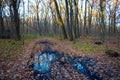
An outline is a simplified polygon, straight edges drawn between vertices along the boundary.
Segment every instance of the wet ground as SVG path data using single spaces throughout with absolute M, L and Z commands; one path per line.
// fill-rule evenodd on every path
M 53 44 L 49 42 L 45 41 L 42 41 L 38 44 L 44 44 L 46 46 L 46 50 L 45 50 L 42 52 L 36 53 L 34 57 L 34 65 L 33 63 L 34 72 L 33 74 L 35 79 L 40 80 L 82 80 L 80 79 L 89 80 L 106 80 L 108 76 L 109 77 L 112 76 L 111 74 L 112 70 L 111 72 L 108 68 L 108 71 L 105 71 L 103 67 L 101 65 L 97 64 L 97 59 L 88 57 L 86 56 L 83 57 L 79 56 L 75 56 L 71 57 L 70 55 L 65 55 L 67 54 L 56 52 L 58 51 L 53 51 L 51 48 Z M 103 74 L 100 73 L 105 73 Z
M 120 80 L 120 66 L 118 62 L 120 61 L 120 57 L 110 57 L 103 52 L 89 53 L 87 54 L 79 50 L 72 48 L 71 44 L 74 43 L 67 40 L 62 40 L 62 41 L 57 39 L 57 40 L 49 38 L 42 38 L 40 39 L 33 40 L 31 41 L 26 43 L 23 51 L 20 50 L 19 55 L 15 57 L 15 56 L 9 59 L 3 60 L 3 56 L 8 53 L 9 55 L 9 52 L 4 53 L 0 55 L 0 80 Z M 82 41 L 87 44 L 87 40 L 86 42 L 84 39 L 76 42 L 79 43 L 83 43 Z M 92 41 L 91 44 L 92 46 Z

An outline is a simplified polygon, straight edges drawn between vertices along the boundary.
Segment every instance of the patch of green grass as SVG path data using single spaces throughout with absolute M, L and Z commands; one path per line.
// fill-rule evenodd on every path
M 41 36 L 37 34 L 38 35 L 26 34 L 23 36 L 24 40 L 29 39 L 34 39 L 42 37 Z
M 96 51 L 96 52 L 105 51 L 105 46 L 103 45 L 94 45 L 93 49 L 94 47 Z
M 18 54 L 19 53 L 11 52 L 7 54 L 3 57 L 6 59 L 8 59 L 14 56 L 17 56 Z
M 72 43 L 72 47 L 78 50 L 80 50 L 86 53 L 94 53 L 98 51 L 104 51 L 104 49 L 105 49 L 103 45 L 98 46 L 97 44 L 97 46 L 89 44 L 81 43 Z
M 4 39 L 0 39 L 0 55 L 4 55 L 5 60 L 7 57 L 7 59 L 13 57 L 11 56 L 16 56 L 21 53 L 24 48 L 23 42 L 21 41 L 17 41 L 5 39 L 4 41 Z
M 120 61 L 118 61 L 119 66 L 120 65 Z
M 72 44 L 73 48 L 74 48 L 78 50 L 80 50 L 87 53 L 95 52 L 96 51 L 91 45 L 87 44 L 84 44 L 74 43 Z

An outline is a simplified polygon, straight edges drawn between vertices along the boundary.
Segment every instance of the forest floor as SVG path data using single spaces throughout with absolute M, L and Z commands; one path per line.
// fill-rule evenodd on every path
M 104 44 L 98 45 L 94 44 L 95 41 L 99 41 L 98 40 L 94 40 L 90 38 L 86 38 L 82 37 L 83 38 L 78 39 L 74 42 L 68 40 L 64 40 L 52 38 L 47 38 L 31 39 L 25 40 L 24 45 L 22 41 L 17 41 L 17 42 L 13 40 L 0 40 L 1 44 L 0 42 L 0 80 L 32 80 L 34 79 L 33 72 L 34 74 L 34 69 L 30 67 L 33 63 L 33 59 L 34 55 L 40 51 L 45 51 L 46 47 L 46 46 L 42 44 L 38 44 L 41 42 L 39 41 L 45 41 L 49 42 L 53 44 L 51 48 L 52 48 L 53 51 L 58 51 L 59 53 L 63 53 L 70 56 L 78 56 L 85 57 L 85 56 L 96 59 L 98 61 L 97 64 L 98 65 L 102 66 L 102 69 L 104 70 L 99 70 L 99 72 L 101 75 L 106 73 L 105 71 L 112 71 L 107 73 L 111 75 L 107 77 L 106 76 L 105 80 L 120 80 L 120 56 L 116 57 L 111 57 L 105 54 L 106 46 L 107 44 L 107 48 L 110 49 L 117 51 L 119 54 L 120 52 L 120 48 L 119 41 L 116 39 L 111 38 L 111 39 L 106 40 L 106 43 Z M 76 79 L 74 75 L 73 75 L 71 79 L 71 80 Z M 87 80 L 84 78 L 79 78 L 76 80 L 80 80 L 82 79 Z M 79 75 L 78 73 L 75 74 Z

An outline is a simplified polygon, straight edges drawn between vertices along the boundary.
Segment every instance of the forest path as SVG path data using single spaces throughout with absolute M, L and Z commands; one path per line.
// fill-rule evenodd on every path
M 40 44 L 41 41 L 45 41 L 54 44 L 51 47 L 53 51 L 58 51 L 59 53 L 63 53 L 72 57 L 72 56 L 76 56 L 85 57 L 93 58 L 98 61 L 96 64 L 99 68 L 101 66 L 102 68 L 99 72 L 101 76 L 105 74 L 108 75 L 105 80 L 107 79 L 112 80 L 119 80 L 120 78 L 120 71 L 119 69 L 120 65 L 117 63 L 120 59 L 120 57 L 115 58 L 113 57 L 109 57 L 103 53 L 102 52 L 91 54 L 87 54 L 80 50 L 78 50 L 74 49 L 71 45 L 73 42 L 67 40 L 63 40 L 50 38 L 39 38 L 41 39 L 36 39 L 32 40 L 25 44 L 24 51 L 20 51 L 22 52 L 22 54 L 12 60 L 8 61 L 4 61 L 0 63 L 0 79 L 2 80 L 6 80 L 4 79 L 9 80 L 7 79 L 12 80 L 10 79 L 14 80 L 18 79 L 19 80 L 28 80 L 26 79 L 32 80 L 34 79 L 33 72 L 34 74 L 33 64 L 32 66 L 33 62 L 34 55 L 40 51 L 45 51 L 46 47 L 44 44 Z M 74 73 L 72 74 L 78 74 L 78 72 Z M 77 77 L 75 76 L 73 75 L 73 77 Z M 78 77 L 81 76 L 80 74 Z M 64 67 L 63 70 L 65 69 Z M 80 78 L 83 79 L 85 78 Z M 58 67 L 58 64 L 57 65 Z
M 119 79 L 120 77 L 119 71 L 119 67 L 120 65 L 117 63 L 120 59 L 120 57 L 115 58 L 113 57 L 109 57 L 103 52 L 91 53 L 88 54 L 83 52 L 84 51 L 74 49 L 73 46 L 70 45 L 74 43 L 73 42 L 66 40 L 55 39 L 49 38 L 43 38 L 37 41 L 33 51 L 32 56 L 34 57 L 35 54 L 41 51 L 47 53 L 45 52 L 46 50 L 46 45 L 44 45 L 47 43 L 48 45 L 48 43 L 52 44 L 50 48 L 53 50 L 51 51 L 57 51 L 59 53 L 64 53 L 64 55 L 69 55 L 71 57 L 82 57 L 79 59 L 83 59 L 81 60 L 86 61 L 86 58 L 90 59 L 90 61 L 88 60 L 90 65 L 95 62 L 96 65 L 92 65 L 92 68 L 94 68 L 94 71 L 100 73 L 98 74 L 102 77 L 103 75 L 104 79 L 103 80 L 104 80 L 109 79 L 109 80 L 112 79 Z M 73 69 L 73 73 L 70 74 L 74 76 L 72 76 L 68 78 L 67 79 L 73 78 L 71 79 L 88 79 L 84 77 L 83 78 L 80 74 L 79 75 L 76 71 L 75 74 Z M 69 68 L 70 70 L 69 65 L 67 68 L 69 69 L 66 69 L 70 72 Z M 89 40 L 85 43 L 89 43 L 90 42 Z M 41 42 L 46 43 L 44 44 L 41 44 Z M 94 59 L 92 63 L 91 60 L 93 59 Z M 87 63 L 83 63 L 86 65 L 87 65 Z M 90 68 L 91 68 L 91 66 L 87 67 Z M 66 74 L 67 76 L 67 73 L 63 74 L 65 75 Z M 101 80 L 103 79 L 102 78 L 98 78 L 101 79 Z M 76 78 L 74 77 L 77 76 Z M 41 77 L 43 77 L 42 75 Z M 56 77 L 55 79 L 57 79 Z

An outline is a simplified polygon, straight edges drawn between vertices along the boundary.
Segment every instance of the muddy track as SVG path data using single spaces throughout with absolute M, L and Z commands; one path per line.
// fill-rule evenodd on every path
M 41 41 L 46 41 L 53 44 L 51 47 L 53 51 L 58 51 L 60 53 L 64 53 L 65 55 L 74 56 L 80 56 L 81 58 L 81 59 L 86 56 L 90 58 L 95 58 L 98 62 L 95 64 L 98 65 L 94 67 L 98 68 L 101 67 L 101 69 L 96 69 L 94 70 L 99 72 L 101 76 L 104 76 L 105 73 L 107 76 L 104 80 L 119 80 L 120 78 L 120 68 L 119 70 L 120 65 L 116 64 L 116 61 L 120 60 L 120 59 L 118 56 L 117 58 L 111 57 L 106 56 L 104 53 L 94 54 L 89 55 L 85 54 L 80 51 L 78 51 L 74 50 L 71 46 L 67 45 L 71 42 L 63 40 L 65 41 L 51 39 L 47 38 L 42 38 L 44 39 L 39 39 L 31 41 L 28 45 L 26 45 L 24 50 L 22 54 L 15 59 L 17 60 L 1 62 L 2 69 L 0 69 L 0 79 L 3 80 L 34 80 L 34 74 L 33 76 L 34 71 L 33 66 L 34 59 L 34 55 L 38 53 L 40 51 L 44 52 L 46 50 L 46 46 L 44 44 L 40 44 Z M 61 71 L 66 73 L 61 73 L 58 71 L 60 67 L 60 64 L 57 62 L 56 61 L 53 65 L 54 68 L 51 68 L 56 75 L 57 78 L 53 79 L 56 80 L 60 75 L 64 75 L 70 80 L 76 79 L 78 80 L 82 80 L 80 79 L 86 80 L 86 77 L 83 77 L 83 74 L 76 71 L 77 70 L 73 71 L 70 66 L 72 65 L 68 64 L 65 64 L 62 68 L 61 66 Z M 92 68 L 90 67 L 89 67 L 90 69 Z M 64 59 L 63 60 L 64 62 Z M 71 74 L 68 74 L 69 73 Z M 73 77 L 70 77 L 71 76 Z
M 91 80 L 95 78 L 92 78 L 94 72 L 95 70 L 95 72 L 99 72 L 99 74 L 97 73 L 95 73 L 94 77 L 99 75 L 100 76 L 102 77 L 100 78 L 95 77 L 97 78 L 95 79 L 104 80 L 110 79 L 114 79 L 118 80 L 117 79 L 116 77 L 117 75 L 119 80 L 119 75 L 112 71 L 111 69 L 114 69 L 114 67 L 110 65 L 107 65 L 107 67 L 97 60 L 99 59 L 95 58 L 98 62 L 95 62 L 95 63 L 97 64 L 92 66 L 92 67 L 90 66 L 86 67 L 92 69 L 93 71 L 93 73 L 89 73 L 91 74 L 86 73 L 85 74 L 85 75 L 89 75 L 90 78 L 90 75 L 92 74 L 91 78 L 89 79 L 88 78 L 84 76 L 84 78 L 81 74 L 81 72 L 79 73 L 78 71 L 78 73 L 73 70 L 71 71 L 74 73 L 71 73 L 69 74 L 74 76 L 70 77 L 69 75 L 69 78 L 66 77 L 66 79 L 78 79 L 76 80 L 83 79 L 87 80 L 85 79 Z M 79 58 L 84 60 L 82 61 L 86 61 L 85 58 L 91 59 L 90 60 L 93 59 L 88 57 L 87 56 L 85 57 L 85 55 L 78 52 L 69 47 L 67 48 L 67 46 L 62 47 L 61 45 L 64 44 L 59 42 L 53 41 L 48 39 L 47 41 L 47 39 L 43 39 L 43 40 L 38 41 L 35 48 L 34 47 L 35 51 L 34 49 L 33 54 L 35 54 L 39 52 L 40 51 L 44 52 L 46 50 L 46 46 L 44 44 L 40 44 L 41 41 L 44 42 L 52 43 L 53 45 L 51 46 L 53 51 L 58 51 L 59 53 L 63 53 L 67 55 L 74 56 L 79 56 L 77 55 L 80 54 L 78 55 L 82 58 Z M 71 72 L 70 67 L 70 63 L 69 65 L 68 63 L 69 66 L 66 68 L 62 67 L 60 67 L 64 69 L 63 72 L 66 70 L 67 70 L 67 73 L 65 73 L 67 76 L 69 71 L 70 72 Z M 39 77 L 42 79 L 42 78 L 45 79 L 50 79 L 50 76 L 46 76 L 47 75 Z M 58 70 L 59 72 L 59 68 L 57 68 L 61 65 L 56 63 L 53 65 L 55 68 L 55 65 Z M 52 72 L 54 73 L 56 71 L 57 71 L 56 69 L 52 68 L 53 70 Z M 65 74 L 63 74 L 58 72 L 59 74 L 56 75 L 56 76 L 60 76 L 59 73 L 60 74 L 63 75 Z M 73 77 L 75 76 L 78 76 L 78 78 Z M 56 78 L 52 79 L 54 80 L 58 79 Z M 79 53 L 78 54 L 73 54 L 73 53 Z M 94 61 L 94 59 L 93 62 L 91 62 L 89 63 L 93 63 Z M 61 80 L 63 79 L 59 77 Z M 86 63 L 82 63 L 85 64 L 86 66 Z M 79 66 L 81 66 L 80 64 Z M 89 72 L 88 70 L 87 72 Z M 57 73 L 53 74 L 55 75 L 55 74 Z M 67 53 L 66 51 L 67 50 Z M 76 73 L 78 74 L 75 74 Z M 105 78 L 102 78 L 103 77 Z M 89 60 L 88 61 L 89 62 Z

